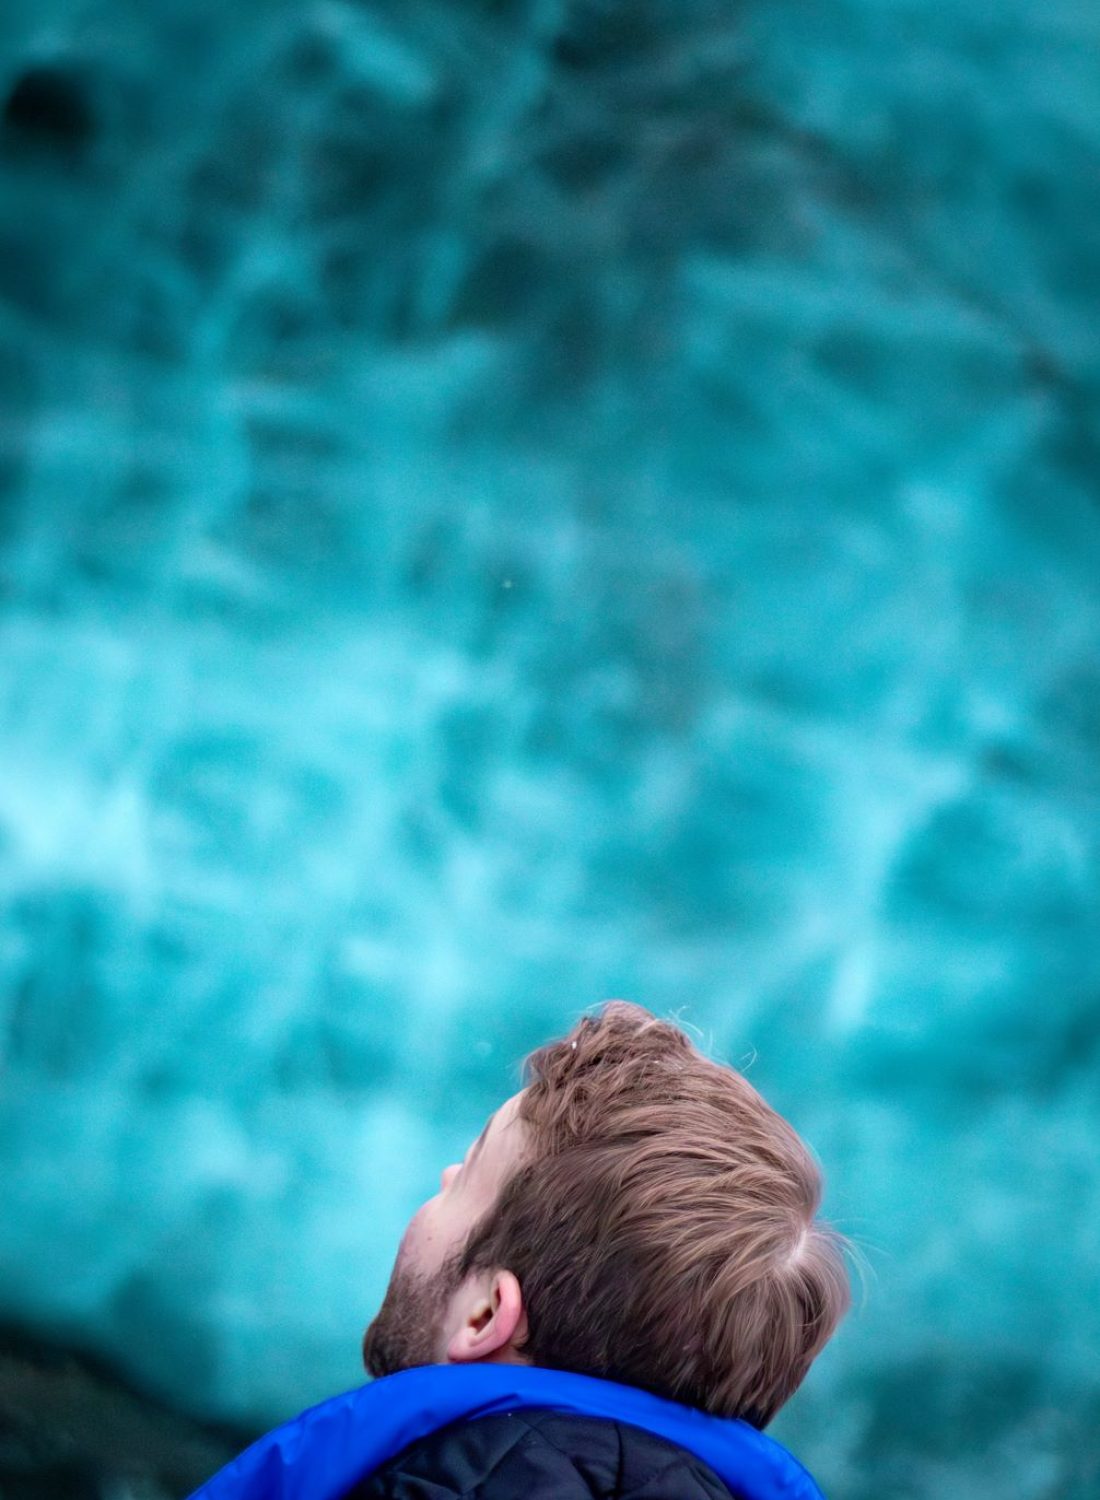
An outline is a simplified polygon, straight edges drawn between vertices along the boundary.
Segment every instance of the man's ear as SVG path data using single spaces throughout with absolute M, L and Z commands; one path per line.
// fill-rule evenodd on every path
M 470 1279 L 460 1300 L 460 1323 L 451 1337 L 446 1350 L 446 1361 L 454 1363 L 485 1361 L 520 1363 L 526 1362 L 518 1350 L 527 1337 L 527 1319 L 519 1283 L 514 1274 L 505 1269 Z

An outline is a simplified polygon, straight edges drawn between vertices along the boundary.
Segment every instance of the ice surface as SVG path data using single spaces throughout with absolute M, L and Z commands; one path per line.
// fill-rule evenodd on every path
M 1100 13 L 1092 1 L 770 4 L 201 3 L 41 3 L 0 9 L 0 384 L 0 1317 L 83 1341 L 191 1411 L 264 1422 L 358 1379 L 357 1348 L 408 1215 L 514 1081 L 520 1054 L 614 993 L 678 1014 L 787 1112 L 824 1159 L 829 1211 L 871 1260 L 869 1296 L 776 1427 L 838 1496 L 1085 1497 L 1100 1468 L 1100 1155 L 1100 485 Z

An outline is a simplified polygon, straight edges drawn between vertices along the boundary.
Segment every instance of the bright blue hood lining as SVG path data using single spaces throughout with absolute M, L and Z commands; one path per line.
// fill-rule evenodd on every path
M 196 1491 L 190 1500 L 340 1500 L 354 1484 L 417 1440 L 456 1420 L 527 1409 L 545 1408 L 628 1423 L 674 1443 L 699 1457 L 723 1479 L 737 1500 L 823 1500 L 813 1478 L 781 1444 L 743 1421 L 719 1418 L 632 1387 L 568 1372 L 529 1366 L 476 1364 L 427 1366 L 403 1371 L 323 1402 L 265 1435 Z

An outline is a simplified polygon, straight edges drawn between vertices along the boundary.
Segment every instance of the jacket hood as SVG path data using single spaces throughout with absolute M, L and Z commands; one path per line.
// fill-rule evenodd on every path
M 265 1435 L 196 1491 L 190 1500 L 340 1500 L 355 1483 L 422 1437 L 454 1421 L 525 1409 L 550 1409 L 622 1422 L 644 1429 L 696 1455 L 722 1479 L 737 1500 L 824 1500 L 814 1480 L 782 1444 L 741 1420 L 720 1418 L 629 1386 L 569 1372 L 530 1366 L 474 1364 L 425 1366 L 399 1372 L 323 1402 Z

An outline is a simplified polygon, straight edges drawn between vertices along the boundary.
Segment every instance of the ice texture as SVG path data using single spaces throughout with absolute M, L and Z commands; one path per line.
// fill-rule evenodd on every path
M 678 1016 L 790 1117 L 826 1165 L 826 1213 L 860 1244 L 873 1271 L 865 1299 L 776 1427 L 837 1497 L 1084 1500 L 1100 1481 L 1100 242 L 1100 9 L 1094 1 L 496 0 L 41 0 L 0 10 L 0 1318 L 90 1347 L 189 1411 L 246 1423 L 272 1420 L 359 1379 L 358 1334 L 379 1300 L 405 1220 L 515 1080 L 520 1055 L 611 994 Z

